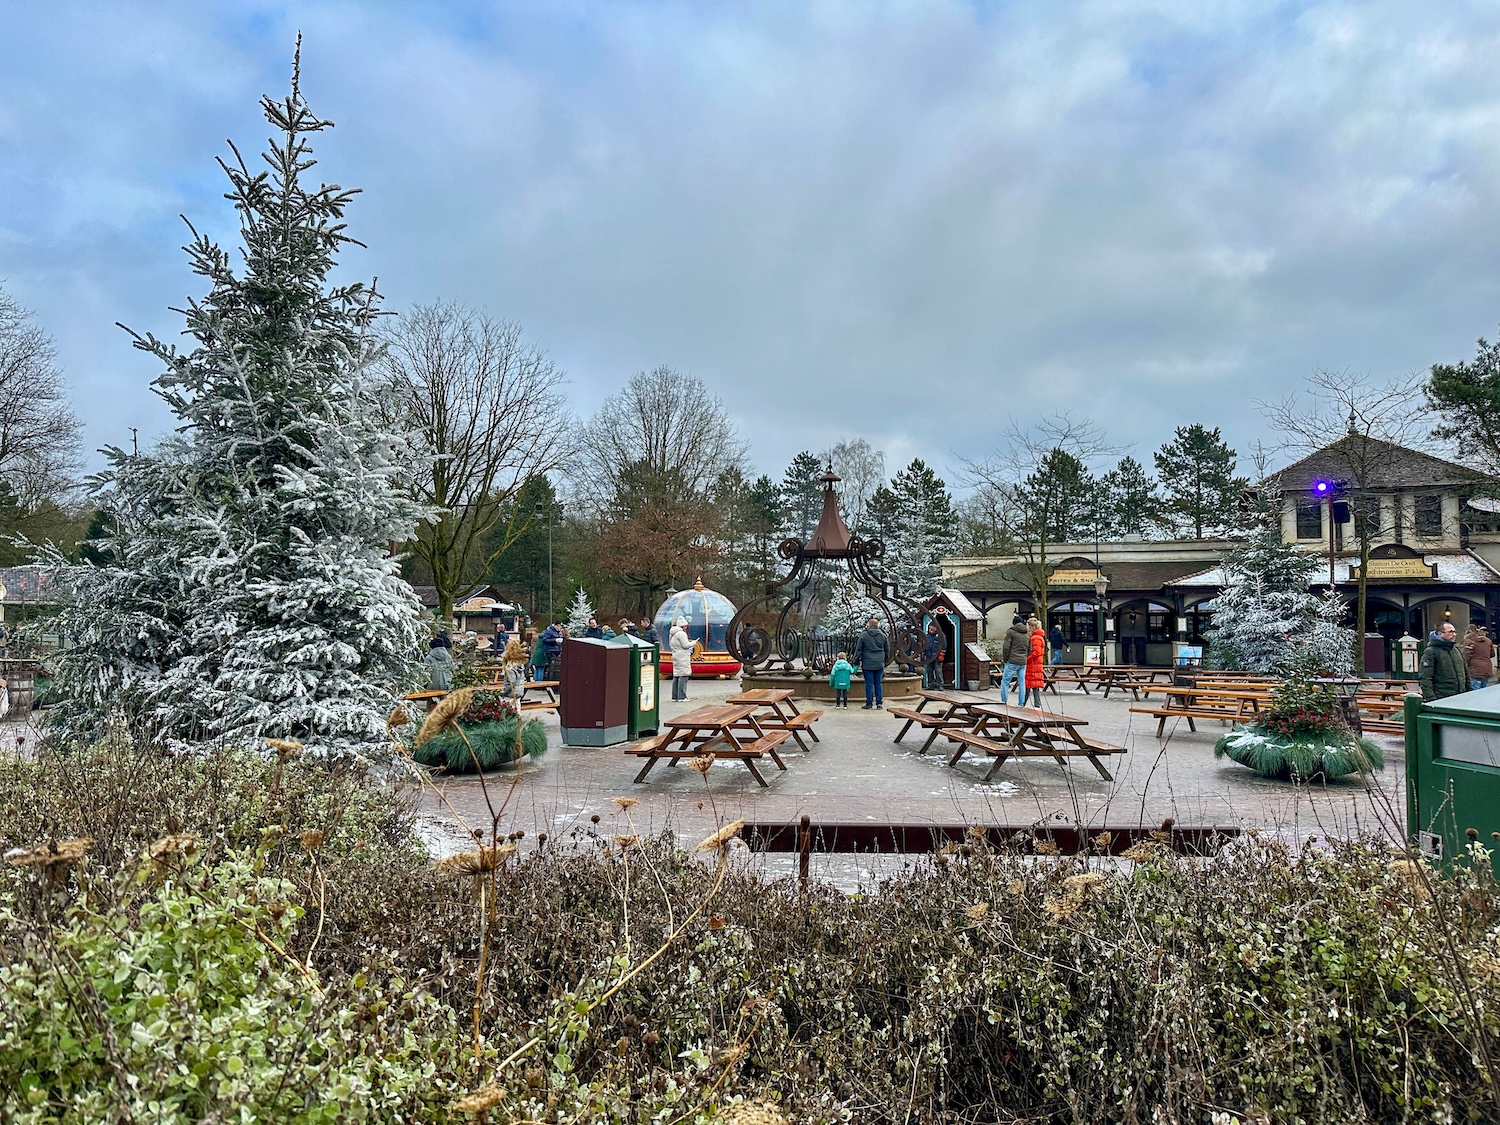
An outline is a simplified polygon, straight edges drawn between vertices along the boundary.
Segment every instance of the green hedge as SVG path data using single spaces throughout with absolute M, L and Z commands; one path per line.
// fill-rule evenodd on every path
M 489 1121 L 1229 1122 L 1490 1121 L 1500 1117 L 1489 1065 L 1500 1030 L 1500 907 L 1483 847 L 1441 880 L 1374 840 L 1296 848 L 1266 835 L 1243 838 L 1209 861 L 1140 846 L 1126 863 L 989 849 L 975 839 L 860 895 L 769 883 L 732 863 L 716 890 L 714 868 L 668 839 L 639 837 L 624 804 L 613 819 L 492 867 L 474 856 L 435 865 L 410 844 L 409 792 L 374 787 L 353 768 L 238 754 L 190 760 L 123 743 L 104 751 L 0 761 L 0 834 L 5 849 L 55 837 L 94 836 L 90 852 L 77 864 L 0 870 L 0 1121 L 348 1120 L 462 1121 L 453 1099 L 492 1083 L 498 1061 L 519 1052 L 494 1085 Z M 680 928 L 681 935 L 607 1001 L 604 993 Z M 161 848 L 167 831 L 202 841 L 193 856 Z M 482 1040 L 476 1069 L 471 1029 L 477 992 Z

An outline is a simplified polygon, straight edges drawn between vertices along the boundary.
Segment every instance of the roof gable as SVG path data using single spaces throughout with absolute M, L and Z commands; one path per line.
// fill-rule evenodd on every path
M 1365 489 L 1463 487 L 1496 482 L 1496 478 L 1441 457 L 1378 439 L 1350 434 L 1265 477 L 1261 484 L 1290 492 L 1310 491 L 1314 481 L 1321 479 L 1349 479 L 1356 475 L 1360 464 L 1368 466 L 1368 481 L 1350 480 L 1353 485 Z

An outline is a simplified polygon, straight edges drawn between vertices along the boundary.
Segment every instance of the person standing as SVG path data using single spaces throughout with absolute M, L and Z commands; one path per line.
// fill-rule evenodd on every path
M 1000 687 L 1000 700 L 1002 705 L 1007 705 L 1009 696 L 1009 685 L 1014 682 L 1017 688 L 1017 704 L 1024 706 L 1026 693 L 1025 673 L 1030 649 L 1030 634 L 1022 617 L 1016 615 L 1010 628 L 1004 636 L 1002 646 L 1002 659 L 1003 665 Z
M 589 617 L 584 634 L 585 638 L 594 639 L 604 639 L 603 635 L 603 631 L 595 618 Z
M 652 622 L 643 617 L 640 621 L 639 635 L 645 640 L 653 644 L 660 646 L 661 641 L 659 633 Z
M 1462 650 L 1469 677 L 1470 690 L 1479 690 L 1487 686 L 1494 673 L 1494 658 L 1495 646 L 1484 627 L 1470 625 L 1465 637 Z
M 541 681 L 545 679 L 545 672 L 547 661 L 545 645 L 542 635 L 537 635 L 534 641 L 530 661 L 533 672 L 532 681 Z
M 430 689 L 438 691 L 451 691 L 454 668 L 454 662 L 450 649 L 452 643 L 445 632 L 431 639 L 429 651 L 424 662 L 428 670 L 428 684 Z
M 1054 623 L 1048 634 L 1048 638 L 1051 650 L 1051 664 L 1055 666 L 1063 663 L 1064 655 L 1067 651 L 1069 645 L 1059 624 Z
M 670 632 L 669 643 L 672 656 L 673 674 L 673 701 L 684 701 L 688 700 L 687 685 L 692 673 L 691 661 L 694 644 L 688 632 L 688 620 L 684 617 L 679 617 Z
M 1423 652 L 1419 668 L 1419 681 L 1423 700 L 1432 701 L 1456 695 L 1468 690 L 1468 671 L 1458 647 L 1456 627 L 1450 622 L 1445 622 L 1437 631 L 1430 634 L 1427 647 Z
M 1029 631 L 1029 648 L 1026 662 L 1025 681 L 1027 700 L 1023 700 L 1023 704 L 1038 709 L 1042 708 L 1041 693 L 1045 685 L 1045 660 L 1046 638 L 1039 619 L 1033 617 L 1028 619 L 1026 626 Z
M 494 645 L 494 651 L 498 653 L 503 653 L 507 647 L 510 641 L 510 635 L 502 620 L 497 624 Z
M 513 638 L 508 641 L 501 655 L 501 671 L 503 694 L 520 700 L 524 693 L 524 685 L 526 677 L 527 654 L 519 641 Z
M 941 690 L 944 686 L 943 663 L 946 651 L 946 638 L 935 620 L 928 623 L 923 659 L 923 688 L 930 690 Z
M 884 632 L 879 627 L 879 618 L 871 616 L 857 643 L 853 662 L 859 666 L 865 687 L 866 701 L 862 709 L 883 709 L 883 674 L 890 657 L 889 642 Z
M 846 652 L 839 652 L 830 672 L 829 683 L 835 690 L 835 707 L 848 708 L 848 692 L 851 682 L 854 669 L 852 664 L 848 663 Z

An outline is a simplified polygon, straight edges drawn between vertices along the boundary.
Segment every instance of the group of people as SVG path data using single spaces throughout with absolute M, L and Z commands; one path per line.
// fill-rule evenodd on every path
M 1495 676 L 1495 645 L 1483 626 L 1469 625 L 1460 642 L 1455 625 L 1445 621 L 1441 627 L 1430 635 L 1419 666 L 1419 682 L 1423 699 L 1431 701 L 1486 687 Z

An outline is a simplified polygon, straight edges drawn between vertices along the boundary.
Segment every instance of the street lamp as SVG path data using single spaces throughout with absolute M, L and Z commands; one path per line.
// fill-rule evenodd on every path
M 1096 557 L 1096 578 L 1094 583 L 1096 616 L 1096 642 L 1099 646 L 1100 660 L 1101 664 L 1107 664 L 1106 648 L 1104 636 L 1104 606 L 1108 588 L 1108 580 L 1099 570 Z
M 538 503 L 535 508 L 535 514 L 538 519 L 546 519 L 548 550 L 548 612 L 549 626 L 554 620 L 552 530 L 553 522 L 550 513 L 545 510 L 543 504 Z

